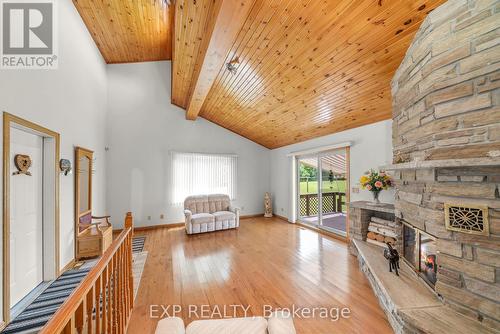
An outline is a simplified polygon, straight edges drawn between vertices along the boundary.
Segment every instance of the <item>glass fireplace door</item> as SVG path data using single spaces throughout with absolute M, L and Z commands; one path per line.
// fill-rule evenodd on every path
M 403 222 L 403 258 L 417 273 L 428 284 L 433 288 L 437 280 L 438 257 L 437 249 L 436 238 L 416 228 L 405 222 Z

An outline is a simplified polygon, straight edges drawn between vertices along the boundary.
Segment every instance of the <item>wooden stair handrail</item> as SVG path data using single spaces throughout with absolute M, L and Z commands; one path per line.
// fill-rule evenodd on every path
M 124 223 L 124 229 L 131 228 L 131 233 L 133 237 L 134 234 L 133 227 L 133 223 L 132 212 L 127 212 L 126 215 Z
M 124 242 L 127 242 L 130 249 L 125 251 L 129 254 L 130 260 L 124 257 L 122 258 L 125 262 L 127 266 L 130 266 L 130 277 L 127 278 L 130 285 L 132 284 L 131 269 L 131 237 L 132 229 L 128 228 L 123 230 L 106 251 L 98 262 L 91 270 L 49 321 L 41 330 L 39 334 L 46 334 L 65 333 L 69 327 L 73 327 L 75 320 L 75 315 L 77 311 L 83 304 L 85 300 L 89 298 L 88 295 L 94 292 L 98 278 L 99 280 L 98 286 L 101 288 L 101 281 L 103 273 L 106 269 L 106 278 L 108 274 L 108 265 L 116 270 L 115 255 L 120 255 L 125 256 L 125 252 L 118 254 L 121 249 Z M 118 289 L 118 293 L 122 292 L 125 293 L 118 285 L 123 278 L 118 277 L 114 284 Z M 133 295 L 126 298 L 131 310 L 133 304 Z M 126 292 L 133 294 L 133 288 Z M 123 328 L 118 331 L 122 332 Z M 75 332 L 71 329 L 71 333 Z M 113 305 L 117 307 L 120 305 Z

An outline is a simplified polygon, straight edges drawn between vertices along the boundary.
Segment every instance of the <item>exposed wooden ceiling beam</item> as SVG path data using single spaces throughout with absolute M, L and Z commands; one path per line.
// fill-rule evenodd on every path
M 209 23 L 208 28 L 204 37 L 204 44 L 199 54 L 197 63 L 202 65 L 198 69 L 194 74 L 195 84 L 187 105 L 186 116 L 187 120 L 195 120 L 198 116 L 205 100 L 220 70 L 224 65 L 225 59 L 245 21 L 255 0 L 217 0 L 218 9 L 217 13 Z

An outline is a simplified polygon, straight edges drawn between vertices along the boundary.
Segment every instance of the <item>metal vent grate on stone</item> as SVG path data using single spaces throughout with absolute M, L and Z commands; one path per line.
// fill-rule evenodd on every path
M 446 227 L 448 230 L 471 234 L 484 235 L 489 235 L 488 208 L 486 206 L 462 204 L 455 204 L 445 203 L 445 217 Z

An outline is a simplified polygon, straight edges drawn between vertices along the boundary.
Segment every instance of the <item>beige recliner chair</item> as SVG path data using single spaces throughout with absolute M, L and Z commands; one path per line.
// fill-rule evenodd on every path
M 230 203 L 230 199 L 228 195 L 217 194 L 215 195 L 200 195 L 187 197 L 184 202 L 185 225 L 187 234 L 194 234 L 234 228 L 240 227 L 239 226 L 240 209 L 231 207 Z

